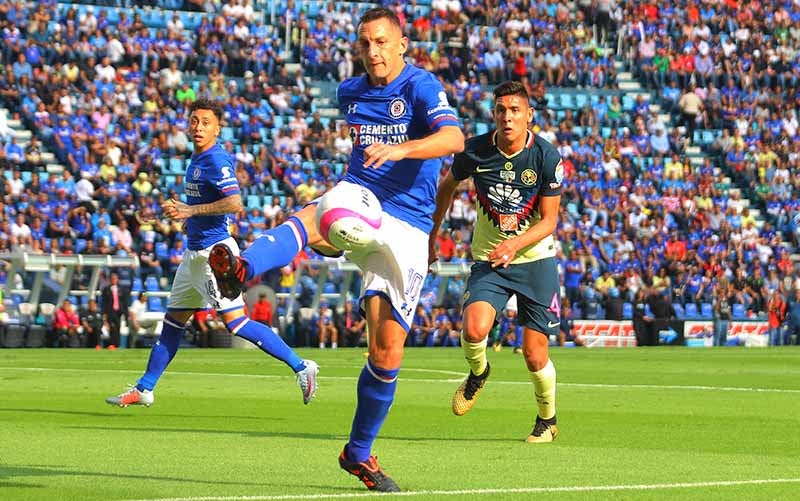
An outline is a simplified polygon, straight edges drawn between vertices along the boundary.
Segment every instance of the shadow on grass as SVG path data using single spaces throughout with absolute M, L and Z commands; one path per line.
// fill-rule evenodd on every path
M 40 484 L 30 484 L 18 482 L 9 482 L 3 478 L 32 477 L 73 476 L 118 479 L 126 479 L 150 481 L 161 481 L 208 485 L 245 486 L 267 487 L 285 489 L 297 489 L 299 484 L 291 484 L 283 483 L 212 480 L 200 478 L 178 477 L 171 477 L 143 474 L 111 473 L 107 472 L 83 470 L 74 470 L 66 469 L 60 465 L 22 465 L 18 466 L 5 466 L 0 469 L 0 488 L 6 487 L 13 488 L 54 488 L 55 486 Z M 303 483 L 302 487 L 305 488 L 335 491 L 353 491 L 354 487 L 342 486 L 333 486 L 329 484 L 313 484 Z
M 137 411 L 127 411 L 123 409 L 114 409 L 109 406 L 109 411 L 105 412 L 97 412 L 51 409 L 34 409 L 12 408 L 1 408 L 0 412 L 13 413 L 52 414 L 107 418 L 111 417 L 115 419 L 141 419 L 142 415 L 137 413 Z M 171 417 L 185 419 L 199 418 L 212 419 L 236 419 L 264 421 L 285 421 L 285 418 L 264 417 L 259 415 L 247 416 L 232 416 L 228 414 L 220 415 L 200 415 L 194 414 L 190 415 L 182 414 L 158 414 L 159 417 Z
M 322 440 L 327 441 L 332 440 L 341 441 L 344 445 L 348 440 L 350 435 L 323 433 L 305 433 L 249 430 L 230 430 L 187 428 L 169 428 L 148 426 L 147 428 L 135 429 L 136 433 L 146 432 L 157 433 L 180 433 L 218 435 L 232 435 L 256 438 L 280 438 L 301 439 Z M 470 438 L 463 438 L 448 436 L 431 436 L 427 437 L 417 436 L 404 436 L 378 435 L 381 440 L 393 440 L 407 442 L 469 442 L 484 443 L 491 442 L 508 444 L 520 442 L 517 438 L 477 436 Z M 106 431 L 120 431 L 131 432 L 131 428 L 123 427 L 112 427 L 107 426 L 65 426 L 64 428 L 79 430 Z

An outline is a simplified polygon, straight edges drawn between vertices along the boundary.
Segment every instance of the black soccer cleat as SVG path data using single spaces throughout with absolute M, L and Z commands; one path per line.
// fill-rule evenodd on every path
M 401 490 L 397 484 L 387 475 L 383 471 L 378 464 L 376 456 L 370 456 L 366 462 L 356 462 L 347 460 L 347 444 L 343 450 L 339 457 L 339 461 L 340 467 L 349 473 L 359 478 L 369 490 L 381 492 L 400 492 Z
M 534 427 L 530 435 L 526 438 L 526 442 L 531 443 L 548 443 L 554 441 L 558 434 L 558 429 L 556 425 L 557 421 L 555 416 L 546 420 L 538 416 L 537 417 Z
M 243 285 L 246 278 L 248 263 L 242 258 L 234 254 L 226 244 L 216 244 L 211 250 L 208 261 L 216 279 L 218 288 L 223 297 L 233 300 L 237 298 L 242 292 Z

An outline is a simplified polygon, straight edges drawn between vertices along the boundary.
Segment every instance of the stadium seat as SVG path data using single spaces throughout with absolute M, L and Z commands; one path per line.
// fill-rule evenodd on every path
M 155 253 L 157 258 L 161 261 L 165 261 L 169 259 L 169 249 L 166 242 L 158 242 L 155 246 Z
M 702 303 L 701 305 L 700 312 L 700 316 L 704 319 L 709 319 L 713 318 L 713 311 L 712 304 L 710 303 Z
M 234 131 L 232 127 L 228 127 L 226 126 L 227 127 L 222 127 L 221 136 L 220 138 L 222 142 L 233 141 L 234 141 L 235 137 L 234 135 Z
M 739 303 L 734 303 L 732 306 L 732 319 L 743 319 L 747 318 L 746 312 L 743 304 Z
M 682 320 L 686 318 L 686 313 L 685 313 L 683 305 L 677 302 L 676 302 L 672 305 L 675 312 L 677 318 Z
M 700 316 L 700 314 L 696 303 L 690 303 L 685 304 L 685 314 L 687 319 L 698 319 Z
M 623 303 L 623 319 L 632 319 L 633 317 L 633 307 L 632 303 L 628 302 L 624 302 L 626 303 Z
M 148 291 L 156 291 L 161 290 L 159 286 L 158 281 L 153 275 L 147 277 L 145 281 L 145 290 Z
M 179 175 L 184 175 L 184 160 L 180 158 L 174 157 L 169 157 L 169 171 L 174 174 Z
M 143 284 L 141 279 L 137 277 L 136 277 L 132 279 L 131 291 L 134 292 L 141 292 L 143 289 Z
M 79 238 L 75 240 L 75 252 L 77 253 L 81 253 L 87 246 L 87 240 L 82 238 Z
M 488 125 L 485 123 L 481 122 L 477 122 L 475 126 L 475 130 L 477 135 L 481 135 L 487 133 L 489 129 Z
M 164 312 L 163 298 L 152 295 L 148 297 L 148 310 L 152 312 Z

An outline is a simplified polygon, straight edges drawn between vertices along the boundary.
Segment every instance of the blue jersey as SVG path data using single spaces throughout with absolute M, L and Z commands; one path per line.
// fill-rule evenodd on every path
M 194 205 L 212 203 L 225 197 L 235 195 L 240 193 L 238 182 L 234 174 L 233 162 L 230 156 L 219 144 L 215 144 L 212 148 L 197 155 L 193 155 L 185 176 L 184 192 L 188 205 Z M 188 250 L 200 250 L 209 247 L 230 236 L 228 228 L 228 215 L 215 215 L 213 216 L 193 216 L 188 219 L 186 225 L 188 240 Z
M 449 104 L 442 86 L 430 72 L 407 64 L 398 77 L 386 86 L 370 86 L 367 75 L 348 79 L 339 86 L 337 94 L 340 111 L 345 115 L 353 145 L 349 166 L 344 180 L 364 186 L 372 190 L 380 201 L 385 212 L 426 232 L 431 230 L 437 184 L 442 163 L 442 158 L 424 160 L 406 159 L 395 162 L 387 162 L 378 169 L 364 167 L 364 150 L 373 143 L 398 144 L 430 135 L 444 126 L 459 126 L 456 114 Z

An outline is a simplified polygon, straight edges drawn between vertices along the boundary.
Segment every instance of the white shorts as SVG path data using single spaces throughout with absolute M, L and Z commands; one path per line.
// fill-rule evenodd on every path
M 384 212 L 378 238 L 381 242 L 377 249 L 367 254 L 347 253 L 347 257 L 361 268 L 363 275 L 360 304 L 363 310 L 364 298 L 375 295 L 379 295 L 387 299 L 393 308 L 394 318 L 408 331 L 411 325 L 422 286 L 428 271 L 428 234 L 419 229 Z
M 196 310 L 212 307 L 216 310 L 224 312 L 244 306 L 244 301 L 241 295 L 234 300 L 227 299 L 220 294 L 215 277 L 208 263 L 211 247 L 200 250 L 186 250 L 176 273 L 168 301 L 168 309 L 181 310 Z M 232 236 L 220 242 L 227 245 L 235 255 L 239 255 L 239 246 Z

